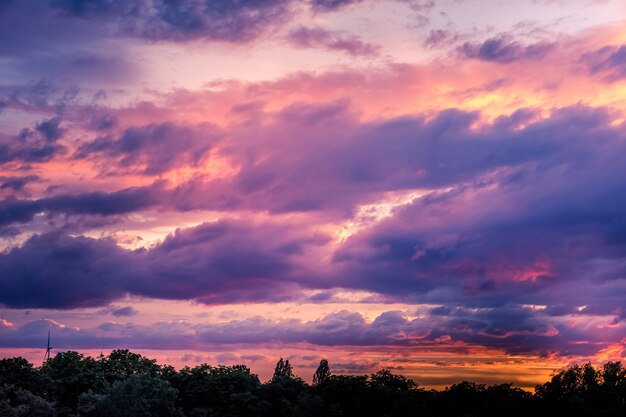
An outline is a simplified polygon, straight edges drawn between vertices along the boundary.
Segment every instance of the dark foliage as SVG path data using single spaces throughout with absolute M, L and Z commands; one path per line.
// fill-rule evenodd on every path
M 155 361 L 126 350 L 115 350 L 108 356 L 95 359 L 73 352 L 60 353 L 38 368 L 22 358 L 0 359 L 0 417 L 250 417 L 401 417 L 456 416 L 460 417 L 507 416 L 626 416 L 626 370 L 620 362 L 608 362 L 598 369 L 589 364 L 577 365 L 556 373 L 548 382 L 537 386 L 534 394 L 508 384 L 486 385 L 464 381 L 439 391 L 421 389 L 414 381 L 385 369 L 368 376 L 332 375 L 327 359 L 321 361 L 310 385 L 294 374 L 290 361 L 280 358 L 270 381 L 263 383 L 247 366 L 213 366 L 206 364 L 176 370 L 172 367 L 158 365 Z
M 327 359 L 322 359 L 316 371 L 313 376 L 313 385 L 317 385 L 324 382 L 326 380 L 331 376 L 331 371 Z

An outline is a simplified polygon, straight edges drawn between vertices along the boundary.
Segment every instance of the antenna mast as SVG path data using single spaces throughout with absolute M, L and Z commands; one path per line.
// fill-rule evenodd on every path
M 48 360 L 50 360 L 50 356 L 51 350 L 52 349 L 50 345 L 50 331 L 49 329 L 47 343 L 47 347 L 45 353 L 43 362 L 44 364 L 47 363 Z

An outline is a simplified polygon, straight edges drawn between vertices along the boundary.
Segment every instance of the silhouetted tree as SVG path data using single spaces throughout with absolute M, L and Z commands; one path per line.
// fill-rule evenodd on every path
M 249 368 L 243 365 L 213 367 L 207 364 L 203 364 L 192 368 L 186 367 L 181 370 L 177 379 L 173 384 L 179 391 L 181 401 L 186 412 L 194 411 L 198 414 L 202 412 L 220 412 L 225 413 L 233 395 L 248 393 L 254 396 L 261 385 L 257 375 L 252 373 Z
M 120 350 L 114 350 L 106 357 L 100 360 L 100 365 L 107 380 L 111 383 L 119 380 L 123 380 L 134 374 L 146 374 L 152 376 L 157 376 L 161 369 L 156 363 L 156 360 L 152 360 L 135 353 L 124 349 Z
M 15 358 L 0 359 L 0 385 L 7 384 L 33 392 L 39 392 L 41 387 L 38 373 L 30 362 L 20 356 Z
M 320 362 L 318 367 L 313 376 L 313 384 L 316 385 L 324 382 L 331 374 L 331 373 L 327 359 L 322 359 Z
M 615 415 L 626 414 L 626 407 L 623 400 L 624 396 L 620 396 L 619 392 L 611 389 L 624 382 L 624 378 L 620 381 L 619 373 L 622 365 L 618 362 L 608 363 L 600 370 L 595 369 L 591 364 L 576 365 L 557 373 L 546 383 L 536 386 L 536 396 L 544 405 L 546 409 L 557 410 L 562 413 L 576 414 L 581 413 L 588 415 Z
M 322 399 L 325 405 L 326 415 L 364 415 L 370 408 L 372 399 L 368 392 L 368 380 L 367 376 L 357 376 L 331 375 L 322 383 L 315 386 L 315 391 Z
M 622 366 L 621 362 L 608 362 L 603 365 L 601 373 L 602 382 L 601 387 L 603 395 L 602 400 L 606 402 L 612 402 L 614 407 L 621 408 L 626 410 L 626 369 Z
M 51 399 L 57 403 L 57 413 L 60 417 L 75 415 L 77 408 L 78 399 L 81 394 L 89 391 L 96 392 L 102 392 L 105 386 L 105 383 L 99 363 L 91 357 L 87 357 L 77 352 L 70 351 L 59 353 L 44 364 L 41 369 L 44 382 L 49 389 L 47 394 Z
M 247 366 L 211 366 L 207 364 L 177 370 L 170 366 L 158 366 L 155 361 L 125 350 L 117 350 L 97 361 L 76 352 L 60 353 L 37 369 L 22 358 L 0 359 L 0 417 L 276 417 L 426 417 L 443 416 L 466 417 L 579 417 L 626 417 L 626 371 L 620 362 L 608 362 L 597 368 L 589 364 L 575 365 L 556 373 L 548 382 L 538 385 L 534 395 L 508 384 L 485 385 L 464 381 L 440 391 L 419 389 L 412 380 L 384 369 L 367 376 L 331 375 L 327 361 L 322 359 L 310 386 L 294 374 L 290 362 L 282 358 L 278 361 L 272 379 L 263 385 Z
M 292 379 L 294 376 L 292 367 L 288 359 L 284 361 L 282 356 L 277 363 L 275 367 L 274 373 L 271 382 L 277 382 L 284 379 Z
M 262 386 L 258 396 L 271 405 L 270 415 L 275 416 L 291 416 L 302 415 L 300 408 L 300 400 L 301 396 L 306 393 L 309 388 L 307 384 L 299 377 L 294 375 L 292 367 L 289 361 L 282 358 L 276 364 L 273 376 L 269 383 Z
M 415 389 L 417 387 L 416 383 L 412 380 L 405 377 L 401 375 L 394 374 L 387 369 L 383 369 L 371 375 L 370 380 L 370 384 L 384 387 L 390 389 L 404 391 Z
M 26 390 L 18 388 L 14 385 L 0 385 L 0 416 L 5 417 L 55 417 L 56 413 L 53 404 L 38 396 Z
M 81 395 L 78 409 L 80 417 L 180 417 L 184 416 L 177 406 L 178 398 L 178 393 L 167 381 L 145 374 L 133 374 L 124 380 L 115 382 L 102 394 L 95 394 L 91 392 Z

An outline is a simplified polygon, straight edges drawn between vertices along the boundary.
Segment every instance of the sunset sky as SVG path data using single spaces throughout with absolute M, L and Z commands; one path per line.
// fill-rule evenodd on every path
M 54 351 L 76 350 L 93 355 L 124 347 L 177 366 L 246 363 L 266 381 L 279 356 L 290 358 L 296 373 L 308 381 L 321 358 L 328 358 L 333 373 L 365 374 L 386 367 L 427 387 L 439 387 L 465 379 L 487 383 L 511 382 L 528 389 L 569 363 L 626 360 L 626 2 L 617 0 L 0 0 L 0 357 L 22 355 L 39 365 L 50 329 Z

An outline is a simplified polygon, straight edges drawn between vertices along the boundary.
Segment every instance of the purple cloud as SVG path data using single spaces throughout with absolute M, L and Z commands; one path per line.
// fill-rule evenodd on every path
M 597 91 L 594 81 L 615 82 L 626 78 L 626 45 L 590 49 L 577 60 L 564 50 L 553 56 L 559 38 L 537 23 L 516 25 L 528 35 L 553 36 L 549 41 L 525 41 L 506 33 L 480 40 L 453 32 L 464 25 L 437 3 L 438 20 L 451 30 L 423 28 L 422 47 L 433 48 L 428 64 L 402 46 L 417 26 L 424 25 L 435 10 L 434 0 L 399 0 L 380 9 L 374 0 L 173 0 L 23 0 L 0 4 L 0 54 L 4 77 L 0 93 L 0 302 L 11 317 L 0 317 L 1 346 L 41 346 L 41 335 L 51 328 L 60 336 L 59 346 L 194 348 L 211 344 L 307 344 L 330 347 L 417 347 L 459 350 L 485 345 L 511 354 L 590 355 L 622 341 L 626 322 L 626 204 L 625 189 L 626 127 L 616 109 L 578 106 L 559 108 L 510 108 L 539 100 L 526 94 L 550 89 L 549 107 L 572 101 L 572 91 Z M 135 316 L 146 321 L 127 296 L 184 300 L 210 305 L 283 301 L 350 305 L 358 295 L 358 309 L 367 302 L 435 305 L 429 312 L 388 311 L 371 320 L 354 311 L 338 311 L 308 320 L 224 315 L 206 324 L 185 322 L 131 323 Z M 43 319 L 17 325 L 4 325 L 3 318 L 22 323 L 21 309 L 64 310 L 93 308 L 115 321 L 80 329 Z M 364 69 L 362 59 L 318 62 L 286 56 L 297 48 L 317 48 L 358 58 L 382 58 L 383 46 L 366 42 L 382 33 L 390 54 Z M 559 66 L 578 65 L 589 80 L 541 78 L 544 60 Z M 159 241 L 153 240 L 174 222 L 184 226 Z M 571 40 L 585 46 L 595 41 L 585 31 Z M 382 24 L 365 39 L 352 30 Z M 346 23 L 346 32 L 323 29 L 327 23 Z M 433 101 L 432 111 L 414 113 L 424 105 L 410 100 Z M 228 68 L 245 55 L 250 68 Z M 217 66 L 205 71 L 193 64 L 211 60 Z M 453 48 L 457 59 L 441 56 L 441 47 Z M 271 77 L 294 70 L 303 72 L 272 81 Z M 286 60 L 276 63 L 266 58 L 274 51 Z M 51 312 L 57 317 L 89 313 Z M 441 102 L 460 107 L 440 111 Z M 487 101 L 485 113 L 471 110 Z M 481 18 L 475 31 L 490 24 Z M 512 113 L 495 115 L 503 107 Z
M 609 82 L 614 82 L 626 78 L 626 45 L 622 45 L 620 46 L 606 46 L 593 52 L 588 52 L 582 55 L 581 60 L 587 65 L 588 69 L 591 74 L 605 74 L 605 79 Z
M 554 320 L 539 311 L 528 308 L 505 307 L 496 309 L 487 308 L 479 309 L 454 308 L 411 319 L 396 311 L 385 311 L 369 323 L 360 313 L 342 310 L 308 321 L 290 318 L 274 320 L 259 316 L 216 323 L 160 322 L 149 324 L 107 322 L 92 328 L 81 329 L 66 327 L 51 320 L 43 319 L 30 321 L 23 326 L 0 327 L 0 346 L 39 347 L 48 330 L 53 330 L 56 348 L 109 348 L 122 345 L 134 348 L 166 347 L 175 346 L 179 349 L 204 349 L 221 345 L 246 345 L 263 346 L 276 343 L 295 344 L 304 343 L 316 346 L 330 347 L 347 346 L 380 349 L 403 346 L 461 353 L 469 347 L 478 345 L 499 349 L 511 354 L 534 354 L 542 355 L 557 354 L 589 356 L 610 345 L 623 329 L 616 327 L 599 336 L 585 326 L 569 327 L 564 320 Z M 243 359 L 253 361 L 264 359 L 263 355 L 220 356 L 222 361 Z M 591 339 L 596 340 L 595 344 L 582 344 L 577 342 Z
M 0 265 L 4 273 L 0 283 L 2 295 L 0 302 L 14 308 L 32 307 L 73 308 L 105 304 L 124 295 L 125 281 L 133 279 L 133 273 L 130 269 L 130 255 L 119 249 L 112 240 L 96 240 L 84 237 L 68 237 L 57 232 L 44 235 L 31 237 L 22 247 L 15 248 L 0 256 Z
M 14 177 L 0 177 L 0 190 L 12 190 L 13 192 L 17 192 L 22 190 L 30 183 L 38 181 L 40 177 L 36 175 L 28 175 L 30 176 Z
M 37 123 L 34 129 L 25 128 L 21 130 L 17 136 L 3 140 L 0 135 L 0 164 L 5 164 L 11 162 L 45 162 L 50 160 L 57 156 L 65 153 L 68 148 L 57 142 L 63 137 L 63 129 L 59 128 L 60 118 L 56 117 L 54 118 Z
M 359 3 L 363 0 L 310 0 L 311 7 L 317 11 L 322 11 L 326 12 L 331 11 L 335 11 L 350 5 Z
M 165 2 L 136 0 L 127 2 L 109 1 L 90 2 L 71 0 L 56 0 L 51 2 L 51 6 L 63 16 L 117 24 L 120 33 L 155 40 L 164 40 L 181 41 L 201 38 L 216 41 L 239 42 L 252 40 L 269 27 L 284 19 L 288 11 L 288 2 L 273 0 L 220 1 L 222 2 L 204 1 L 197 2 L 181 0 Z
M 175 232 L 154 248 L 131 251 L 120 248 L 110 239 L 95 239 L 82 236 L 72 237 L 57 231 L 31 237 L 21 247 L 15 247 L 0 255 L 0 266 L 6 273 L 0 280 L 0 303 L 15 308 L 40 307 L 65 309 L 104 305 L 128 293 L 158 298 L 175 299 L 195 299 L 204 303 L 226 303 L 235 301 L 278 300 L 292 299 L 298 282 L 305 282 L 310 278 L 301 264 L 303 247 L 321 244 L 315 238 L 299 236 L 285 227 L 222 221 Z
M 194 166 L 200 162 L 206 155 L 220 135 L 216 127 L 209 125 L 194 127 L 178 126 L 171 123 L 163 123 L 137 127 L 131 127 L 124 130 L 117 139 L 110 136 L 103 136 L 80 146 L 73 157 L 81 159 L 94 155 L 105 157 L 108 166 L 112 160 L 117 159 L 120 167 L 133 170 L 144 168 L 141 172 L 147 175 L 161 174 L 181 165 Z
M 1 227 L 0 230 L 0 238 L 13 238 L 17 236 L 21 233 L 19 229 L 15 227 Z
M 449 46 L 455 43 L 459 38 L 459 34 L 455 32 L 448 30 L 442 29 L 430 30 L 424 42 L 424 45 L 429 48 L 436 48 L 444 46 Z
M 42 78 L 37 81 L 18 86 L 14 86 L 1 90 L 3 103 L 5 107 L 24 110 L 36 113 L 51 113 L 57 115 L 48 120 L 44 120 L 36 124 L 34 129 L 22 129 L 32 135 L 41 135 L 46 129 L 53 132 L 53 138 L 55 135 L 60 139 L 65 131 L 59 126 L 63 119 L 65 109 L 75 104 L 80 90 L 75 84 L 65 82 L 53 83 L 48 80 Z M 41 139 L 46 139 L 44 135 Z
M 523 59 L 541 59 L 554 48 L 554 44 L 543 42 L 527 45 L 511 40 L 510 37 L 504 36 L 488 39 L 481 43 L 475 43 L 467 42 L 458 48 L 459 53 L 463 56 L 468 58 L 505 64 L 511 63 Z
M 56 45 L 56 40 L 64 40 L 70 44 L 75 42 L 70 33 L 80 33 L 84 40 L 95 40 L 116 37 L 133 37 L 149 41 L 186 42 L 200 39 L 214 42 L 248 43 L 254 41 L 290 20 L 294 8 L 301 2 L 294 0 L 228 0 L 218 1 L 202 0 L 198 1 L 190 0 L 161 1 L 155 0 L 132 0 L 128 1 L 106 0 L 87 1 L 81 0 L 50 0 L 43 6 L 29 1 L 8 3 L 0 16 L 7 20 L 3 32 L 23 46 L 36 46 L 38 40 L 45 40 L 47 46 Z M 313 12 L 320 13 L 334 12 L 353 4 L 359 3 L 363 0 L 311 0 L 306 2 Z M 79 65 L 87 64 L 103 76 L 108 75 L 102 66 L 96 68 L 91 65 L 95 60 L 106 63 L 117 59 L 115 54 L 79 56 L 69 61 Z M 27 16 L 39 24 L 31 33 L 19 32 L 19 36 L 12 29 L 14 25 L 23 23 Z M 17 53 L 16 46 L 4 45 L 0 50 L 10 53 Z M 115 74 L 120 69 L 115 62 L 112 67 Z M 61 61 L 48 59 L 58 65 L 63 65 Z
M 333 51 L 344 52 L 353 56 L 373 56 L 378 55 L 380 48 L 376 45 L 361 41 L 358 37 L 352 36 L 346 36 L 334 31 L 330 31 L 317 27 L 314 28 L 302 26 L 288 34 L 288 41 L 293 45 L 300 48 L 321 48 Z
M 359 204 L 371 201 L 378 193 L 385 192 L 448 186 L 475 179 L 497 168 L 520 166 L 532 162 L 556 163 L 558 158 L 576 158 L 584 155 L 585 134 L 596 131 L 602 138 L 621 133 L 605 128 L 610 115 L 604 110 L 583 109 L 555 112 L 554 117 L 545 122 L 532 124 L 522 131 L 517 128 L 534 117 L 533 110 L 521 111 L 498 119 L 493 125 L 477 130 L 471 127 L 480 118 L 478 113 L 452 109 L 440 112 L 430 119 L 413 117 L 363 124 L 356 122 L 345 103 L 340 102 L 321 106 L 295 105 L 285 108 L 264 125 L 236 131 L 222 151 L 240 170 L 234 177 L 208 181 L 197 178 L 177 186 L 172 198 L 179 209 L 264 209 L 274 213 L 287 212 L 334 212 L 346 217 Z M 568 149 L 570 141 L 576 145 Z
M 503 164 L 497 179 L 473 181 L 450 191 L 437 193 L 416 201 L 375 227 L 353 236 L 335 253 L 337 275 L 345 278 L 342 285 L 363 288 L 404 297 L 411 293 L 416 301 L 480 307 L 491 307 L 512 304 L 533 304 L 550 306 L 558 301 L 560 308 L 570 312 L 583 305 L 594 307 L 584 314 L 611 314 L 626 293 L 624 282 L 626 247 L 620 233 L 626 214 L 623 209 L 625 202 L 619 190 L 625 186 L 619 161 L 626 151 L 622 146 L 623 128 L 604 128 L 603 116 L 588 109 L 570 108 L 555 114 L 552 119 L 539 122 L 520 132 L 519 141 L 545 136 L 554 145 L 562 139 L 567 146 L 544 149 L 542 160 Z M 518 148 L 516 156 L 525 152 Z M 588 140 L 591 131 L 595 140 Z
M 107 215 L 140 211 L 146 208 L 248 210 L 306 214 L 322 222 L 340 222 L 353 216 L 355 209 L 389 191 L 436 189 L 392 211 L 391 215 L 355 232 L 343 242 L 329 246 L 330 238 L 299 222 L 225 220 L 176 231 L 154 247 L 133 251 L 123 249 L 110 240 L 71 236 L 59 232 L 37 235 L 0 255 L 0 302 L 12 308 L 49 307 L 58 309 L 105 305 L 127 294 L 166 299 L 193 299 L 207 304 L 295 300 L 302 289 L 346 288 L 373 292 L 394 300 L 447 306 L 425 321 L 406 320 L 394 313 L 385 314 L 370 324 L 351 312 L 306 323 L 267 323 L 260 319 L 230 323 L 231 327 L 207 327 L 197 332 L 227 343 L 280 340 L 324 345 L 436 343 L 436 339 L 497 347 L 510 352 L 564 352 L 586 354 L 616 340 L 614 330 L 601 333 L 569 326 L 562 319 L 571 315 L 605 320 L 607 325 L 618 326 L 626 290 L 623 278 L 626 273 L 626 222 L 623 163 L 626 156 L 625 125 L 615 124 L 609 110 L 577 106 L 559 109 L 544 119 L 529 108 L 476 127 L 477 113 L 449 109 L 430 118 L 412 117 L 362 124 L 353 119 L 345 102 L 321 106 L 293 105 L 271 116 L 251 134 L 246 125 L 227 132 L 228 140 L 214 139 L 223 156 L 242 168 L 230 179 L 183 184 L 172 189 L 146 187 L 110 193 L 51 197 L 33 201 L 5 200 L 1 209 L 3 224 L 30 221 L 37 212 Z M 152 143 L 151 128 L 124 131 L 145 133 L 146 142 L 168 148 L 177 135 L 166 135 Z M 151 145 L 118 148 L 151 160 Z M 333 252 L 329 262 L 319 261 L 318 248 Z M 597 345 L 576 344 L 583 339 L 602 341 Z
M 96 192 L 73 195 L 62 195 L 34 200 L 21 200 L 10 198 L 0 201 L 0 226 L 15 223 L 27 223 L 32 221 L 36 214 L 45 213 L 49 215 L 60 214 L 68 214 L 79 215 L 83 214 L 105 216 L 124 214 L 147 208 L 156 205 L 158 201 L 159 184 L 149 187 L 134 187 L 111 193 Z
M 111 314 L 115 317 L 128 317 L 136 315 L 139 312 L 131 306 L 126 306 L 124 307 L 118 307 L 111 310 Z

